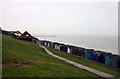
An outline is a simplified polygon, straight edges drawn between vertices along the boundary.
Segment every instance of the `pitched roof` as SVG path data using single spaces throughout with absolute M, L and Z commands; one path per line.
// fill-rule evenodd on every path
M 33 38 L 31 34 L 30 34 L 26 31 L 19 37 L 17 38 L 25 38 L 23 39 Z

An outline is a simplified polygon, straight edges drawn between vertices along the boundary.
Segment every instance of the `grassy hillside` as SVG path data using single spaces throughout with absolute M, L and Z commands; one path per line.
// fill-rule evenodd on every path
M 120 71 L 120 70 L 107 66 L 103 64 L 98 63 L 94 61 L 92 61 L 82 58 L 71 55 L 73 54 L 68 54 L 64 52 L 54 49 L 50 48 L 46 47 L 55 54 L 68 59 L 76 62 L 87 66 L 93 68 L 94 68 L 101 71 L 108 73 L 117 77 L 119 77 Z
M 45 52 L 44 50 L 35 44 L 34 43 L 26 42 L 18 40 L 15 39 L 5 35 L 3 35 L 3 39 L 2 40 L 3 44 L 2 51 L 3 49 L 2 54 L 3 71 L 3 77 L 92 77 L 94 79 L 93 77 L 97 77 L 99 77 L 89 72 L 75 67 L 51 56 L 46 53 Z
M 0 33 L 0 79 L 2 76 L 2 63 L 1 65 L 2 61 L 2 35 Z

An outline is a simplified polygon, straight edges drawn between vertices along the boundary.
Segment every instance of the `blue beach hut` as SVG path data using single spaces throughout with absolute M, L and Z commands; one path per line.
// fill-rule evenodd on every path
M 86 49 L 87 51 L 87 58 L 93 60 L 94 58 L 94 56 L 93 51 L 95 50 L 91 49 Z
M 84 51 L 84 58 L 88 58 L 88 56 L 89 58 L 88 53 L 86 48 Z
M 93 60 L 94 60 L 95 56 L 95 53 L 93 49 L 92 49 L 90 53 L 90 59 Z
M 53 48 L 53 43 L 51 42 L 49 42 L 48 46 L 51 48 Z
M 111 66 L 111 58 L 112 54 L 110 53 L 106 53 L 104 54 L 105 60 L 105 64 L 109 66 Z
M 104 52 L 100 51 L 101 53 L 99 58 L 99 62 L 104 64 L 105 62 Z
M 94 61 L 99 62 L 100 56 L 101 53 L 97 51 L 94 51 Z
M 91 53 L 92 49 L 85 49 L 84 56 L 84 58 L 91 59 Z
M 64 44 L 60 44 L 60 50 L 63 51 L 64 51 Z
M 67 53 L 67 46 L 63 44 L 60 44 L 60 50 Z
M 53 47 L 55 50 L 56 43 L 57 42 L 53 42 Z
M 64 52 L 68 53 L 67 52 L 67 45 L 64 45 Z
M 41 40 L 41 45 L 45 46 L 45 42 L 47 42 L 45 40 Z

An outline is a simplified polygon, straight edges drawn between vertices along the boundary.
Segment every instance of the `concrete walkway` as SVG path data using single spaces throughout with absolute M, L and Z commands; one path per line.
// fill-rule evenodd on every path
M 79 68 L 86 70 L 99 76 L 106 79 L 118 79 L 113 76 L 104 72 L 100 71 L 97 70 L 83 65 L 72 61 L 62 57 L 56 55 L 51 52 L 46 48 L 43 46 L 39 46 L 45 49 L 46 53 L 48 53 L 48 54 L 61 60 L 73 65 Z

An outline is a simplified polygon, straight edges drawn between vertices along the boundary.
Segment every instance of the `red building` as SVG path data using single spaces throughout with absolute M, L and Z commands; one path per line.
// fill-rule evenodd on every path
M 22 36 L 17 37 L 18 39 L 28 41 L 32 42 L 33 36 L 26 31 L 22 34 L 20 35 Z

